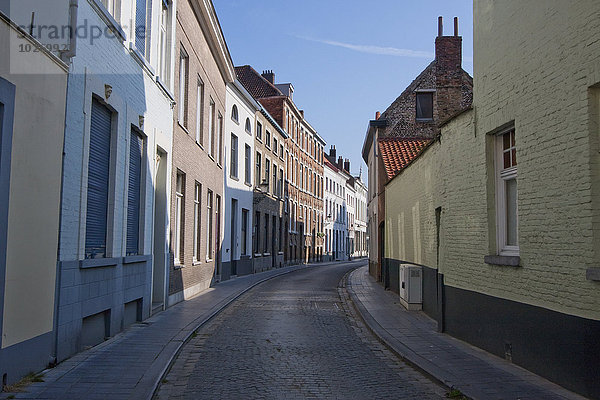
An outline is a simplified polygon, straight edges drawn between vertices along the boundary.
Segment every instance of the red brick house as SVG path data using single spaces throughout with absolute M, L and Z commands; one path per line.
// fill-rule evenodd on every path
M 368 208 L 370 244 L 369 255 L 369 273 L 386 286 L 397 290 L 390 282 L 395 282 L 397 287 L 397 271 L 390 271 L 384 264 L 382 256 L 384 251 L 382 238 L 385 227 L 385 184 L 411 162 L 426 146 L 437 138 L 442 122 L 471 107 L 473 91 L 473 79 L 462 67 L 462 37 L 458 35 L 458 19 L 454 18 L 454 34 L 450 36 L 443 36 L 442 16 L 440 17 L 438 32 L 435 42 L 435 58 L 382 114 L 378 112 L 375 120 L 370 121 L 362 149 L 362 156 L 369 169 L 369 181 Z

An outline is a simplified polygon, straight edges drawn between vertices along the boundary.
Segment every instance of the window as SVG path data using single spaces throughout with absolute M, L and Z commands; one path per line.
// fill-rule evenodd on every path
M 234 104 L 232 108 L 231 114 L 231 118 L 234 122 L 238 123 L 239 122 L 238 109 L 236 105 Z M 248 123 L 248 120 L 247 121 Z
M 129 162 L 127 219 L 126 250 L 126 255 L 135 255 L 139 254 L 139 244 L 140 218 L 141 214 L 140 210 L 141 196 L 141 184 L 143 163 L 144 145 L 144 139 L 133 128 L 130 134 L 130 155 Z
M 266 130 L 265 137 L 265 145 L 269 148 L 271 148 L 271 135 L 269 130 Z
M 278 171 L 277 166 L 274 162 L 273 165 L 273 194 L 274 196 L 278 195 Z
M 196 118 L 196 142 L 201 145 L 203 141 L 203 134 L 202 130 L 203 126 L 203 119 L 204 113 L 203 115 L 204 101 L 204 86 L 203 82 L 200 77 L 198 77 L 197 88 L 197 95 Z
M 283 187 L 284 173 L 283 169 L 280 169 L 279 179 L 278 184 L 277 193 L 280 198 L 283 198 Z
M 241 255 L 247 255 L 247 238 L 248 224 L 248 220 L 249 210 L 245 209 L 242 209 L 242 219 L 241 224 L 242 222 L 241 231 Z
M 101 2 L 107 10 L 113 17 L 117 22 L 120 22 L 120 15 L 121 7 L 120 0 L 102 0 Z
M 283 144 L 280 144 L 279 156 L 282 160 L 284 157 L 284 148 Z
M 245 147 L 245 183 L 249 185 L 251 185 L 251 148 L 250 146 L 246 144 Z
M 230 172 L 230 176 L 236 179 L 238 178 L 238 140 L 237 136 L 232 133 L 231 135 L 231 139 Z
M 499 255 L 514 256 L 519 256 L 518 235 L 518 210 L 517 201 L 518 197 L 517 184 L 517 166 L 515 136 L 514 128 L 495 137 L 496 143 L 496 179 L 497 227 L 498 249 Z
M 257 122 L 256 134 L 256 138 L 260 140 L 262 140 L 262 124 L 259 122 Z
M 269 215 L 265 213 L 264 217 L 264 241 L 263 252 L 268 252 L 268 247 L 269 249 L 268 242 L 269 222 Z
M 201 240 L 201 185 L 197 182 L 195 183 L 194 204 L 194 223 L 193 262 L 199 262 L 201 258 L 200 248 Z
M 97 100 L 93 98 L 92 102 L 89 151 L 87 197 L 86 231 L 85 244 L 85 258 L 99 258 L 106 257 L 109 188 L 111 135 L 113 114 L 109 109 Z
M 433 92 L 416 92 L 416 119 L 422 119 L 429 120 L 433 119 Z
M 219 111 L 218 116 L 218 123 L 217 128 L 218 130 L 218 134 L 216 138 L 216 152 L 217 162 L 218 164 L 222 164 L 222 154 L 223 132 L 223 117 Z
M 279 219 L 279 252 L 282 252 L 283 250 L 283 219 L 281 216 Z
M 175 234 L 173 250 L 174 250 L 174 261 L 175 265 L 183 264 L 184 240 L 184 223 L 185 219 L 184 210 L 185 200 L 184 202 L 185 188 L 185 174 L 178 170 L 176 177 L 176 206 L 175 225 L 174 230 Z
M 260 212 L 256 211 L 255 213 L 254 230 L 255 236 L 254 245 L 255 249 L 255 253 L 260 253 Z
M 208 261 L 212 260 L 213 252 L 213 192 L 209 190 L 207 192 L 207 249 L 206 260 Z
M 262 170 L 261 172 L 262 167 L 261 162 L 261 155 L 258 151 L 256 154 L 256 163 L 255 180 L 255 184 L 258 188 L 260 186 L 261 180 L 261 176 Z
M 187 128 L 188 99 L 188 83 L 189 59 L 188 55 L 183 47 L 181 47 L 180 52 L 179 80 L 179 94 L 178 105 L 179 109 L 178 120 L 179 124 L 186 128 Z
M 245 131 L 250 134 L 252 133 L 251 128 L 251 123 L 249 118 L 247 118 L 245 124 Z
M 209 118 L 208 135 L 209 133 L 208 140 L 208 154 L 214 158 L 214 134 L 215 126 L 214 128 L 215 122 L 215 104 L 211 97 L 209 108 Z
M 276 138 L 274 136 L 273 141 L 273 151 L 275 155 L 277 155 L 278 149 L 278 142 Z
M 135 23 L 135 47 L 142 55 L 149 59 L 149 36 L 151 32 L 152 8 L 152 4 L 151 0 L 136 0 Z
M 163 0 L 161 6 L 160 22 L 159 41 L 159 48 L 158 55 L 159 59 L 158 63 L 159 69 L 159 75 L 162 81 L 168 86 L 170 86 L 170 53 L 171 49 L 169 37 L 170 37 L 170 15 L 171 1 Z
M 266 188 L 266 192 L 269 192 L 270 186 L 270 161 L 267 159 L 265 159 L 265 176 Z

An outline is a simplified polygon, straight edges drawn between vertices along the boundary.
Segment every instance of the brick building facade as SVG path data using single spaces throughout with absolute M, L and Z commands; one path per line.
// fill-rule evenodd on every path
M 473 89 L 472 78 L 462 68 L 462 39 L 458 34 L 458 19 L 454 18 L 454 34 L 450 36 L 443 36 L 442 18 L 440 16 L 438 34 L 435 41 L 435 58 L 382 114 L 377 113 L 375 120 L 370 121 L 363 146 L 362 155 L 369 168 L 369 189 L 368 204 L 370 244 L 369 255 L 369 273 L 388 287 L 391 274 L 383 260 L 383 236 L 385 229 L 385 184 L 399 171 L 398 166 L 408 162 L 429 142 L 436 139 L 439 134 L 440 124 L 454 115 L 471 106 Z M 387 151 L 381 152 L 381 141 L 398 144 L 386 146 Z M 417 152 L 414 145 L 415 141 L 419 142 Z
M 211 283 L 221 275 L 221 250 L 223 230 L 224 188 L 223 153 L 224 131 L 224 118 L 228 114 L 226 108 L 226 84 L 235 81 L 234 68 L 211 2 L 192 1 L 177 2 L 177 11 L 175 73 L 175 96 L 177 105 L 174 110 L 173 155 L 171 179 L 170 238 L 170 263 L 168 289 L 169 297 L 168 306 L 190 297 L 209 287 Z M 217 27 L 206 31 L 205 26 Z
M 284 263 L 311 262 L 322 260 L 324 242 L 323 237 L 323 149 L 325 142 L 304 117 L 304 112 L 298 109 L 293 100 L 293 86 L 289 84 L 275 84 L 275 75 L 271 72 L 266 72 L 261 75 L 249 66 L 236 67 L 237 78 L 251 94 L 260 102 L 287 134 L 285 157 L 286 168 L 285 191 L 285 208 L 287 213 L 288 227 L 285 238 Z

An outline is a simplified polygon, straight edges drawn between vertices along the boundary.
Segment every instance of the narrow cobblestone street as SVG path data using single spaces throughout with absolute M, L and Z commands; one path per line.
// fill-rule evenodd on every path
M 348 264 L 339 264 L 297 272 L 273 279 L 250 291 L 201 329 L 183 348 L 156 394 L 157 399 L 185 398 L 190 399 L 302 399 L 306 398 L 349 399 L 427 399 L 444 398 L 446 390 L 402 362 L 375 339 L 340 296 L 345 296 L 344 290 L 338 287 L 341 278 L 354 267 Z

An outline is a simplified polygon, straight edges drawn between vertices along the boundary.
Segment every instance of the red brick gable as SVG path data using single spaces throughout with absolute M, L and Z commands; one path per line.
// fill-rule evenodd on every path
M 420 138 L 383 138 L 378 140 L 378 147 L 387 178 L 386 181 L 391 179 L 412 162 L 433 140 Z
M 235 67 L 237 78 L 247 91 L 256 99 L 278 96 L 283 96 L 283 93 L 267 80 L 259 73 L 250 66 L 246 65 Z

